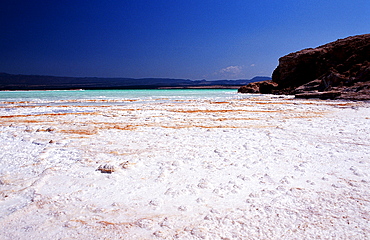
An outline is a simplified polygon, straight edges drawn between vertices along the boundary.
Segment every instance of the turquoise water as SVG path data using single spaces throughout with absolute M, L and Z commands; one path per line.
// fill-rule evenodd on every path
M 230 99 L 237 99 L 250 97 L 252 95 L 244 94 L 238 94 L 236 89 L 168 89 L 164 90 L 92 90 L 56 91 L 4 91 L 0 92 L 0 104 L 6 102 L 24 102 L 36 104 L 58 104 L 67 102 L 71 104 L 75 103 L 94 104 L 91 100 L 96 100 L 101 103 L 106 101 L 109 104 L 119 104 L 120 102 L 128 104 L 129 100 L 133 100 L 142 102 L 161 101 L 192 100 L 205 100 L 224 101 Z

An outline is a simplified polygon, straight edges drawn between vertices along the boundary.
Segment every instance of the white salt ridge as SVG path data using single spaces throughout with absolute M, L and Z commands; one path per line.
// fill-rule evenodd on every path
M 73 113 L 69 106 L 19 107 L 11 111 L 0 110 L 2 116 L 19 115 L 27 116 L 1 118 L 0 137 L 1 144 L 0 189 L 0 239 L 249 239 L 366 239 L 370 237 L 369 173 L 370 161 L 370 109 L 368 103 L 332 101 L 306 101 L 263 96 L 249 99 L 230 99 L 223 102 L 199 101 L 144 103 L 115 106 L 73 106 Z M 110 165 L 115 169 L 111 174 L 98 171 L 99 166 Z

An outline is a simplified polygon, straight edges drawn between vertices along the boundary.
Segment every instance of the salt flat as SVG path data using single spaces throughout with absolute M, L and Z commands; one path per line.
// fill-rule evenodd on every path
M 298 100 L 287 97 L 265 96 L 246 99 L 232 99 L 220 102 L 206 100 L 160 101 L 155 104 L 135 102 L 125 105 L 105 105 L 103 100 L 96 105 L 73 105 L 66 103 L 50 106 L 25 103 L 5 103 L 0 109 L 0 161 L 0 239 L 370 239 L 370 104 L 361 102 Z M 97 169 L 105 167 L 114 167 L 113 173 L 104 173 Z

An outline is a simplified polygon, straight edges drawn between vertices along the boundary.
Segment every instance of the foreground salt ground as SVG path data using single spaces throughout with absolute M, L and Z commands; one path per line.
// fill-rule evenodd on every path
M 35 105 L 31 103 L 6 103 L 0 109 L 1 117 L 0 138 L 1 144 L 0 161 L 0 239 L 7 239 L 366 239 L 370 238 L 370 112 L 369 103 L 329 101 L 307 101 L 267 96 L 255 98 L 218 102 L 193 100 L 172 102 L 160 101 L 156 104 L 136 103 L 113 105 L 102 102 L 94 106 L 63 103 L 57 106 Z M 103 173 L 97 169 L 105 165 L 115 168 L 113 173 Z

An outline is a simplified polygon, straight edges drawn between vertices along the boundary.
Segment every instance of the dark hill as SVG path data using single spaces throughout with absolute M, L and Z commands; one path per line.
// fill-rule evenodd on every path
M 0 73 L 0 90 L 52 90 L 75 89 L 146 89 L 169 88 L 235 88 L 252 82 L 270 79 L 269 77 L 258 77 L 248 80 L 220 80 L 210 81 L 200 80 L 194 81 L 186 79 L 149 78 L 138 79 L 128 78 L 104 78 L 88 77 L 84 78 L 80 77 L 61 77 L 51 76 L 29 75 L 17 75 L 4 73 Z

